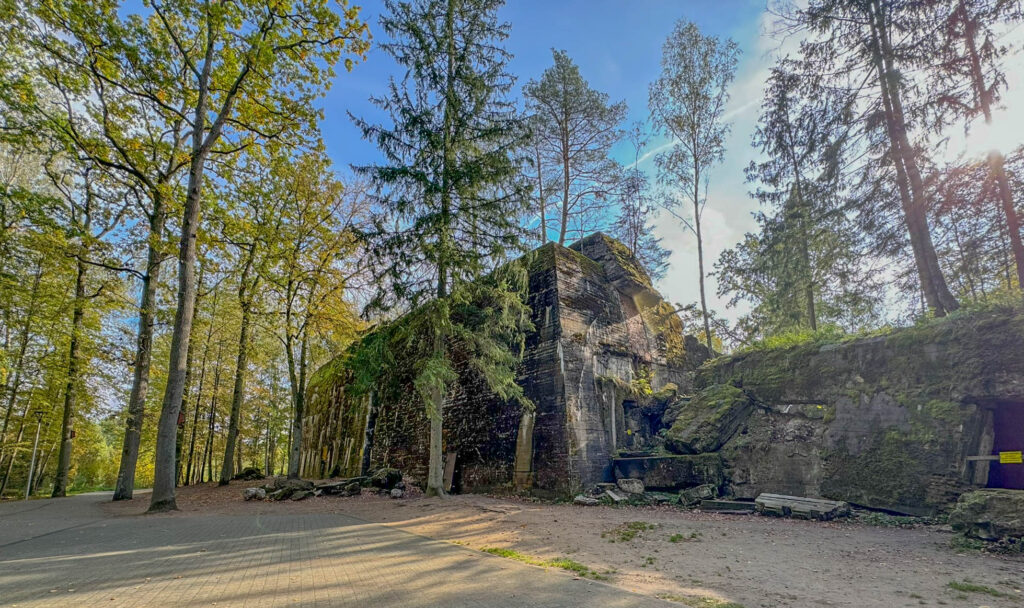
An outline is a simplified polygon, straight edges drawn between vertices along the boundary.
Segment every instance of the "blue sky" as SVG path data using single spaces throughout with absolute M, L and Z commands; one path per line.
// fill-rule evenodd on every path
M 658 76 L 662 44 L 678 19 L 692 20 L 706 33 L 733 38 L 743 51 L 728 113 L 733 126 L 724 163 L 713 172 L 705 218 L 706 259 L 713 260 L 755 226 L 750 213 L 757 208 L 744 181 L 743 168 L 755 157 L 749 141 L 755 123 L 773 42 L 762 35 L 765 0 L 724 0 L 713 2 L 673 0 L 635 0 L 631 2 L 604 0 L 509 0 L 500 16 L 511 24 L 511 34 L 505 45 L 514 56 L 509 68 L 518 79 L 516 91 L 531 78 L 537 78 L 552 63 L 551 48 L 566 49 L 592 87 L 609 94 L 613 101 L 625 100 L 629 107 L 628 123 L 648 118 L 647 99 L 648 84 Z M 401 76 L 396 66 L 382 51 L 372 48 L 366 60 L 350 73 L 341 72 L 324 102 L 325 119 L 322 125 L 327 151 L 342 174 L 350 164 L 364 164 L 380 158 L 373 145 L 363 141 L 347 116 L 347 112 L 372 120 L 381 116 L 367 98 L 384 88 L 390 75 Z M 672 253 L 668 275 L 657 287 L 670 301 L 688 303 L 698 301 L 696 239 L 682 228 L 677 220 L 667 215 L 656 220 L 655 232 Z M 370 1 L 360 4 L 374 36 L 383 37 L 377 25 L 382 3 Z M 716 297 L 713 278 L 709 283 L 710 305 L 734 319 L 740 311 L 726 311 L 724 301 Z M 624 144 L 615 151 L 620 161 L 632 161 L 631 151 Z M 641 162 L 641 168 L 654 178 L 653 161 Z M 664 140 L 653 139 L 648 150 L 656 149 Z

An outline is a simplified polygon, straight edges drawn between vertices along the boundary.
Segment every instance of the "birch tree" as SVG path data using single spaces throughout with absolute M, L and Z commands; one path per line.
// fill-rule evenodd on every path
M 695 236 L 697 241 L 699 293 L 707 347 L 712 348 L 710 319 L 706 300 L 703 219 L 712 168 L 723 160 L 725 140 L 731 126 L 725 121 L 725 109 L 729 99 L 728 89 L 734 78 L 740 51 L 735 42 L 704 35 L 694 23 L 679 21 L 662 47 L 661 75 L 649 88 L 649 103 L 652 121 L 661 134 L 670 140 L 672 147 L 656 156 L 660 182 L 668 192 L 662 203 L 665 209 L 680 220 Z M 689 217 L 682 215 L 680 209 L 683 201 L 688 201 L 691 211 Z

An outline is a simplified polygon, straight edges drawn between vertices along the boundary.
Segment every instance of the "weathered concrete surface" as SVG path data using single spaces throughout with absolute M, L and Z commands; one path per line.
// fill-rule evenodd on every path
M 532 412 L 494 397 L 481 378 L 464 369 L 445 405 L 445 452 L 455 456 L 455 488 L 463 491 L 513 485 L 566 495 L 596 482 L 612 480 L 612 458 L 619 449 L 637 447 L 651 437 L 662 415 L 657 406 L 647 407 L 661 388 L 687 393 L 692 385 L 692 370 L 707 357 L 706 349 L 684 340 L 682 324 L 671 305 L 652 288 L 649 277 L 622 244 L 598 232 L 565 249 L 551 242 L 524 258 L 529 274 L 528 301 L 534 330 L 527 335 L 517 381 L 535 406 Z M 352 379 L 343 356 L 323 367 L 311 378 L 304 424 L 303 475 L 360 475 L 367 455 L 371 467 L 390 466 L 423 481 L 427 462 L 427 420 L 407 374 L 380 381 L 406 388 L 371 396 L 346 394 Z M 373 441 L 364 442 L 371 425 Z
M 0 605 L 24 607 L 85 606 L 221 606 L 238 607 L 317 606 L 474 607 L 481 606 L 586 608 L 591 606 L 652 607 L 671 604 L 550 569 L 546 570 L 339 514 L 219 515 L 184 513 L 150 516 L 107 516 L 100 507 L 110 494 L 0 504 Z
M 739 429 L 719 450 L 726 462 L 730 488 L 736 497 L 753 498 L 763 492 L 837 499 L 860 505 L 925 515 L 949 507 L 961 493 L 986 482 L 988 472 L 966 458 L 992 449 L 992 411 L 1024 403 L 1024 312 L 1017 308 L 968 314 L 896 331 L 886 336 L 833 344 L 811 343 L 787 348 L 756 350 L 712 361 L 697 371 L 694 403 L 730 400 L 718 395 L 723 384 L 740 389 L 754 404 Z
M 709 484 L 717 488 L 725 481 L 723 460 L 719 454 L 701 454 L 699 455 L 634 457 L 630 458 L 615 458 L 614 463 L 615 477 L 620 478 L 637 478 L 643 481 L 645 487 L 654 490 L 676 490 Z
M 1006 538 L 1024 538 L 1024 490 L 987 489 L 962 494 L 950 515 L 950 523 L 954 529 L 973 537 L 991 541 Z

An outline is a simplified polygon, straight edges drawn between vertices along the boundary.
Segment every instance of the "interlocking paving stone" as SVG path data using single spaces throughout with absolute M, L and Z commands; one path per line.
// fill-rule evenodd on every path
M 666 606 L 672 604 L 553 570 L 545 570 L 338 514 L 244 515 L 181 513 L 153 516 L 109 516 L 99 507 L 108 494 L 0 504 L 0 606 L 225 606 L 270 607 L 283 606 L 536 607 L 540 608 Z

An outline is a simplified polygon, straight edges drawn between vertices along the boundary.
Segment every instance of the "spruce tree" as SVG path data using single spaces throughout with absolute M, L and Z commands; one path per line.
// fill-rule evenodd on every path
M 844 95 L 821 94 L 811 102 L 804 95 L 809 91 L 819 91 L 817 83 L 795 74 L 792 62 L 782 61 L 770 72 L 760 118 L 751 143 L 764 155 L 747 168 L 747 177 L 754 187 L 752 194 L 762 205 L 762 211 L 754 215 L 761 229 L 727 252 L 717 262 L 720 295 L 731 294 L 733 303 L 746 299 L 755 306 L 747 322 L 756 335 L 798 328 L 817 330 L 820 321 L 838 324 L 853 330 L 876 318 L 882 290 L 868 260 L 864 239 L 850 238 L 856 232 L 842 197 L 841 172 L 836 168 L 846 158 L 833 152 L 845 135 L 851 109 Z
M 514 382 L 515 357 L 511 356 L 502 330 L 525 321 L 522 273 L 490 272 L 520 248 L 521 232 L 515 222 L 524 208 L 525 192 L 518 179 L 516 151 L 523 145 L 524 131 L 506 95 L 515 81 L 505 70 L 510 56 L 501 46 L 509 27 L 496 19 L 501 0 L 388 0 L 381 26 L 390 41 L 381 46 L 407 71 L 401 81 L 392 81 L 385 96 L 373 98 L 374 103 L 390 115 L 391 125 L 375 125 L 354 117 L 365 138 L 376 143 L 386 159 L 383 164 L 360 168 L 375 181 L 383 211 L 371 250 L 384 288 L 372 304 L 379 307 L 413 307 L 430 299 L 435 300 L 404 319 L 421 349 L 401 341 L 410 352 L 424 353 L 414 364 L 418 371 L 414 383 L 430 422 L 427 494 L 443 495 L 442 438 L 444 400 L 457 377 L 453 354 L 469 349 L 469 361 L 501 396 L 522 396 Z M 480 314 L 494 318 L 494 323 L 479 323 Z

